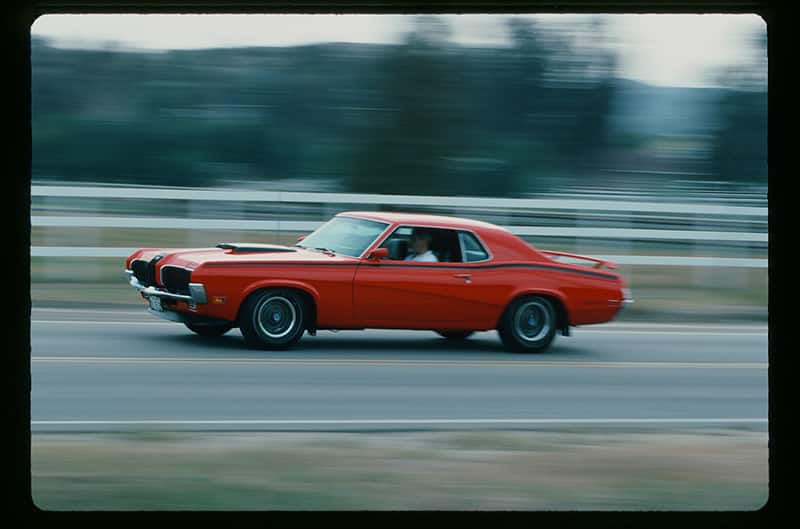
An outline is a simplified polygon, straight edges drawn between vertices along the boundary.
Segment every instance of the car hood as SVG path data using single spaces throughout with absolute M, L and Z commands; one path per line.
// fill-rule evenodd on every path
M 161 256 L 157 266 L 173 265 L 193 270 L 204 264 L 213 263 L 228 263 L 239 262 L 243 264 L 254 262 L 329 262 L 333 261 L 348 262 L 353 262 L 358 260 L 352 257 L 298 247 L 292 247 L 277 245 L 246 243 L 222 243 L 213 248 L 193 248 L 189 249 L 167 248 L 148 248 L 139 250 L 130 256 L 126 263 L 128 269 L 134 259 L 149 261 L 155 257 Z

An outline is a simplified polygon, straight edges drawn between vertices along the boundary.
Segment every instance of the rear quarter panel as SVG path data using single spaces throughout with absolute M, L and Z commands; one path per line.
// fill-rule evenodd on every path
M 531 286 L 515 292 L 514 297 L 525 294 L 550 294 L 560 299 L 566 310 L 570 325 L 579 325 L 605 322 L 611 320 L 618 311 L 621 304 L 613 301 L 621 299 L 620 292 L 620 282 L 613 274 L 603 275 L 573 268 L 547 268 L 540 272 L 534 271 Z
M 494 307 L 500 306 L 500 313 L 514 299 L 523 295 L 548 295 L 560 300 L 566 310 L 570 325 L 577 325 L 610 321 L 619 310 L 621 303 L 615 303 L 608 300 L 621 300 L 622 279 L 618 274 L 554 261 L 538 251 L 534 247 L 506 230 L 492 229 L 478 232 L 493 254 L 493 260 L 486 264 L 498 265 L 497 271 L 489 276 L 499 276 L 489 282 L 494 286 L 487 293 L 486 300 Z

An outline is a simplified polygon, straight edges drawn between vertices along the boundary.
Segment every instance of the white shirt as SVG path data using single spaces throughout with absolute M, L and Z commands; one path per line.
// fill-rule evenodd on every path
M 406 256 L 405 260 L 421 261 L 426 262 L 438 262 L 438 259 L 432 251 L 430 250 L 418 255 L 413 253 L 413 252 Z

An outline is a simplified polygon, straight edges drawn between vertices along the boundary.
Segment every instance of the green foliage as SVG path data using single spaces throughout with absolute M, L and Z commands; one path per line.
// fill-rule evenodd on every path
M 33 41 L 33 178 L 172 185 L 208 185 L 236 179 L 328 178 L 355 192 L 426 194 L 513 194 L 526 192 L 528 178 L 537 173 L 538 154 L 550 150 L 581 157 L 583 140 L 574 133 L 601 134 L 606 118 L 595 115 L 595 106 L 606 112 L 608 95 L 598 86 L 577 110 L 563 101 L 575 95 L 563 86 L 544 87 L 543 80 L 554 45 L 538 40 L 534 27 L 515 22 L 513 50 L 477 50 L 448 46 L 447 30 L 437 18 L 426 17 L 402 45 L 326 45 L 284 48 L 178 51 L 159 53 L 67 50 L 52 48 L 40 40 Z M 537 117 L 559 104 L 574 117 L 543 122 Z M 556 144 L 562 138 L 575 144 L 567 150 Z
M 436 17 L 423 17 L 402 45 L 334 44 L 280 48 L 242 48 L 152 52 L 67 50 L 51 47 L 38 38 L 32 41 L 33 178 L 39 180 L 83 181 L 165 185 L 221 185 L 230 180 L 324 179 L 350 191 L 375 193 L 513 195 L 544 191 L 553 177 L 592 179 L 607 160 L 611 147 L 632 152 L 647 139 L 619 140 L 621 132 L 609 132 L 615 94 L 614 57 L 601 46 L 577 46 L 568 36 L 518 20 L 511 21 L 511 48 L 470 48 L 448 44 L 446 27 Z M 714 170 L 731 179 L 762 175 L 766 172 L 765 94 L 732 94 L 723 107 Z M 602 38 L 603 28 L 593 24 L 587 31 L 594 38 Z
M 727 181 L 759 182 L 766 183 L 768 174 L 767 157 L 767 93 L 762 91 L 732 90 L 724 95 L 720 107 L 720 123 L 715 139 L 712 160 L 714 172 Z

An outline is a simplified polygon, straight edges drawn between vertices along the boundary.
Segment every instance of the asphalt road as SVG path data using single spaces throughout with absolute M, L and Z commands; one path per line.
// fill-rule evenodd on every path
M 238 330 L 214 339 L 198 337 L 181 325 L 159 320 L 141 311 L 111 311 L 34 309 L 31 321 L 32 431 L 209 430 L 359 430 L 470 428 L 613 428 L 617 426 L 672 429 L 734 425 L 766 430 L 768 341 L 766 326 L 611 324 L 575 328 L 571 337 L 558 336 L 550 352 L 538 356 L 506 353 L 495 332 L 478 333 L 464 342 L 450 342 L 429 331 L 367 331 L 320 332 L 316 337 L 306 335 L 294 350 L 275 352 L 248 350 Z

